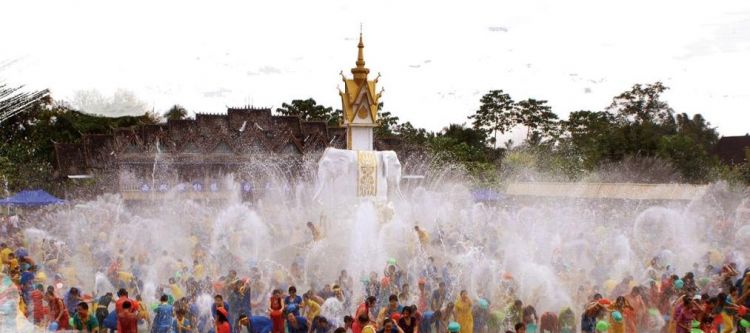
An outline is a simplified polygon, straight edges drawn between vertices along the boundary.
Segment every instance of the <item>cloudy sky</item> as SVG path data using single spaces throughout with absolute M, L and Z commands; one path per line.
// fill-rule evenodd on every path
M 725 136 L 750 133 L 750 0 L 711 1 L 653 0 L 603 1 L 599 0 L 497 1 L 226 1 L 32 1 L 5 1 L 0 28 L 5 32 L 0 61 L 18 60 L 0 73 L 7 83 L 51 89 L 55 98 L 71 99 L 75 91 L 95 89 L 109 95 L 117 89 L 128 89 L 158 111 L 177 103 L 199 112 L 224 112 L 225 106 L 248 105 L 275 107 L 290 99 L 312 97 L 322 104 L 338 107 L 339 71 L 354 67 L 360 22 L 364 28 L 366 62 L 372 73 L 382 72 L 385 109 L 421 127 L 436 130 L 452 122 L 462 122 L 477 109 L 480 96 L 489 89 L 504 89 L 517 99 L 530 97 L 548 100 L 555 112 L 565 117 L 569 111 L 582 109 L 599 110 L 608 105 L 613 96 L 635 84 L 661 80 L 672 89 L 665 97 L 678 112 L 703 113 Z

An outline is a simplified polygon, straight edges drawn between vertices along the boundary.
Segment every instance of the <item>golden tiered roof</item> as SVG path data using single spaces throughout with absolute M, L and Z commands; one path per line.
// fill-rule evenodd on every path
M 353 126 L 372 127 L 376 126 L 377 120 L 377 114 L 379 99 L 382 93 L 376 92 L 376 86 L 378 82 L 379 75 L 373 80 L 366 79 L 370 70 L 366 67 L 363 52 L 364 46 L 362 33 L 360 33 L 358 48 L 358 55 L 355 68 L 351 68 L 352 78 L 348 79 L 341 73 L 342 78 L 345 87 L 345 91 L 338 90 L 342 100 L 343 119 L 343 126 L 348 127 Z

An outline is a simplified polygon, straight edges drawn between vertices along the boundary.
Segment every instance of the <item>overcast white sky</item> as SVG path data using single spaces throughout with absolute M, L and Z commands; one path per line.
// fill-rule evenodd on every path
M 274 107 L 292 99 L 312 97 L 324 105 L 340 107 L 336 88 L 340 83 L 339 71 L 353 68 L 360 22 L 364 25 L 365 59 L 372 73 L 382 72 L 385 109 L 414 124 L 434 131 L 452 122 L 462 122 L 477 109 L 480 96 L 489 89 L 504 89 L 517 99 L 530 97 L 549 100 L 555 112 L 566 118 L 568 111 L 583 109 L 600 110 L 609 104 L 613 96 L 635 84 L 661 80 L 671 88 L 665 99 L 679 112 L 702 113 L 725 135 L 739 135 L 750 131 L 750 1 L 668 1 L 660 0 L 596 1 L 562 0 L 536 1 L 236 1 L 175 2 L 153 1 L 51 1 L 6 1 L 1 6 L 0 30 L 5 31 L 0 60 L 21 59 L 1 74 L 8 83 L 51 89 L 55 98 L 70 99 L 76 90 L 96 89 L 108 95 L 118 88 L 128 89 L 161 112 L 177 102 L 192 111 L 223 113 L 226 106 L 249 104 Z

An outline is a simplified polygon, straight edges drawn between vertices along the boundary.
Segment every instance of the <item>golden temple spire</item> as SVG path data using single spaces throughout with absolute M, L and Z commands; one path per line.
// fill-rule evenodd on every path
M 377 127 L 378 119 L 377 111 L 382 92 L 377 93 L 377 85 L 379 76 L 373 80 L 368 80 L 369 69 L 365 67 L 363 34 L 360 27 L 360 33 L 358 47 L 358 55 L 355 67 L 350 70 L 354 77 L 350 79 L 341 74 L 344 85 L 344 91 L 339 90 L 339 94 L 341 98 L 343 115 L 341 125 L 346 128 L 347 144 L 347 149 L 369 151 L 373 150 L 373 128 Z
M 355 80 L 366 80 L 369 69 L 365 67 L 365 63 L 363 53 L 364 46 L 363 39 L 363 35 L 361 31 L 358 46 L 358 55 L 356 63 L 356 68 L 352 68 L 351 71 Z

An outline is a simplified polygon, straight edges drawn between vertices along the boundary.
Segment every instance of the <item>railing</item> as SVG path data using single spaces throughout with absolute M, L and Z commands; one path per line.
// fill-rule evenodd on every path
M 644 200 L 692 200 L 705 194 L 708 186 L 704 185 L 678 184 L 648 184 L 626 183 L 568 183 L 535 182 L 531 183 L 511 183 L 506 189 L 505 193 L 509 195 L 581 198 L 598 198 Z

